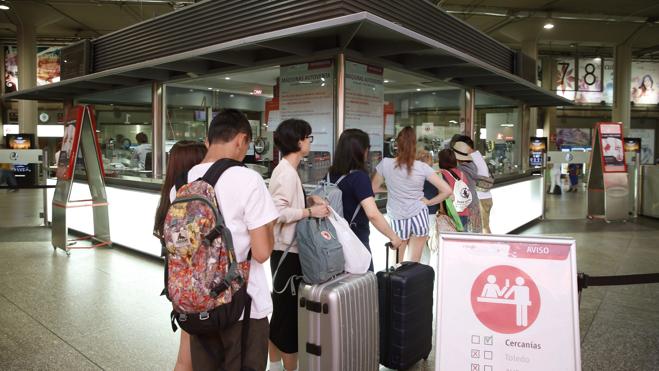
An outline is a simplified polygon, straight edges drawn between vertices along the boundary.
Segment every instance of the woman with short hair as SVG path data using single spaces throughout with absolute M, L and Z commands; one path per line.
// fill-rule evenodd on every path
M 440 178 L 428 164 L 415 160 L 416 154 L 416 135 L 412 127 L 408 126 L 400 131 L 396 139 L 397 149 L 397 156 L 393 158 L 385 158 L 377 165 L 375 174 L 372 181 L 373 192 L 382 192 L 381 186 L 385 183 L 388 194 L 387 205 L 387 213 L 390 219 L 391 226 L 403 243 L 398 250 L 399 260 L 404 260 L 407 244 L 410 248 L 410 261 L 419 262 L 424 246 L 429 234 L 429 223 L 428 206 L 439 204 L 451 195 L 451 190 L 447 183 Z M 426 180 L 438 189 L 438 194 L 429 200 L 424 197 L 424 184 Z
M 295 234 L 296 225 L 299 220 L 308 217 L 322 218 L 329 215 L 329 209 L 322 199 L 315 197 L 309 199 L 315 204 L 307 208 L 302 182 L 296 170 L 302 158 L 308 155 L 313 138 L 311 126 L 305 120 L 289 119 L 280 123 L 274 133 L 274 142 L 283 157 L 273 171 L 269 184 L 269 190 L 280 215 L 274 227 L 275 237 L 274 250 L 269 261 L 273 277 L 273 314 L 270 322 L 269 349 L 270 363 L 269 370 L 274 371 L 282 370 L 281 360 L 286 371 L 297 370 L 298 339 L 297 334 L 297 292 L 291 288 L 298 286 L 302 274 Z

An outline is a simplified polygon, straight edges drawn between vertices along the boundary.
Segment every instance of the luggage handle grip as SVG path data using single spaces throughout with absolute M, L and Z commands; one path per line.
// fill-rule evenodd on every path
M 387 242 L 386 244 L 385 242 L 386 252 L 386 265 L 385 263 L 386 269 L 385 269 L 388 273 L 390 269 L 389 262 L 389 250 L 392 249 L 393 249 L 393 243 L 391 242 Z M 395 253 L 396 259 L 396 265 L 400 264 L 399 263 L 399 259 L 398 250 L 396 250 L 396 255 Z

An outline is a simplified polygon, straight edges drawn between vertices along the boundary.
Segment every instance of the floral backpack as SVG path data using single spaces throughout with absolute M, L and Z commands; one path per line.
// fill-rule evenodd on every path
M 173 306 L 172 327 L 176 331 L 175 319 L 186 332 L 193 334 L 202 334 L 214 332 L 238 321 L 244 310 L 248 313 L 252 303 L 246 292 L 251 255 L 243 262 L 238 262 L 233 247 L 232 237 L 219 210 L 214 187 L 223 172 L 234 166 L 244 166 L 242 163 L 228 159 L 222 159 L 213 164 L 203 177 L 187 184 L 187 172 L 176 183 L 176 197 L 167 212 L 164 227 L 164 240 L 166 251 L 166 293 Z

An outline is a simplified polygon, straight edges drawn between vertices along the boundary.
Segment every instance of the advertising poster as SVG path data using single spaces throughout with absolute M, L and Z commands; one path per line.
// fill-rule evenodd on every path
M 18 89 L 18 73 L 17 52 L 17 47 L 11 46 L 6 46 L 4 50 L 5 58 L 5 93 L 9 93 L 14 92 Z
M 37 54 L 37 86 L 44 85 L 60 81 L 60 48 L 49 48 L 39 51 Z
M 619 123 L 599 123 L 598 126 L 602 155 L 602 167 L 604 172 L 626 172 L 626 167 L 624 153 L 622 131 L 622 125 Z
M 559 149 L 563 148 L 582 147 L 589 147 L 591 144 L 591 130 L 587 128 L 560 128 L 556 130 L 556 144 Z
M 60 48 L 53 48 L 39 47 L 37 50 L 37 86 L 45 85 L 51 83 L 60 81 Z M 5 56 L 5 93 L 15 92 L 18 88 L 18 52 L 16 47 L 12 46 L 6 46 L 4 50 Z
M 36 185 L 37 179 L 37 164 L 32 164 L 24 163 L 22 164 L 16 164 L 12 165 L 12 170 L 19 185 Z M 20 133 L 16 134 L 9 134 L 5 137 L 7 149 L 23 150 L 26 149 L 33 149 L 37 148 L 34 134 L 23 134 Z
M 62 144 L 58 160 L 56 174 L 58 180 L 70 180 L 71 178 L 76 159 L 81 126 L 79 123 L 82 121 L 83 108 L 77 107 L 68 109 L 65 115 L 66 119 Z
M 281 121 L 291 118 L 297 118 L 309 122 L 312 128 L 313 142 L 310 147 L 312 151 L 332 152 L 334 129 L 334 65 L 332 59 L 320 61 L 284 66 L 280 67 L 280 85 L 279 108 Z
M 653 62 L 632 62 L 631 86 L 631 98 L 634 103 L 639 104 L 655 104 L 659 103 L 659 90 L 656 84 L 659 80 L 659 63 Z
M 645 164 L 650 165 L 655 163 L 655 129 L 631 129 L 628 134 L 632 137 L 641 138 L 641 164 Z
M 447 233 L 440 236 L 437 288 L 436 370 L 498 371 L 503 370 L 531 371 L 556 370 L 581 370 L 577 295 L 575 242 L 572 238 L 540 238 L 513 236 L 471 235 Z
M 641 138 L 637 138 L 627 137 L 624 140 L 624 151 L 626 152 L 630 152 L 641 153 Z
M 345 87 L 345 129 L 356 128 L 364 131 L 369 135 L 372 152 L 383 152 L 384 129 L 382 124 L 384 119 L 384 110 L 383 112 L 384 97 L 383 68 L 354 62 L 346 60 Z
M 529 154 L 529 167 L 544 167 L 544 155 L 547 150 L 547 137 L 530 137 Z
M 385 102 L 383 112 L 384 110 L 384 134 L 388 136 L 393 136 L 395 133 L 395 111 L 394 104 L 390 102 Z

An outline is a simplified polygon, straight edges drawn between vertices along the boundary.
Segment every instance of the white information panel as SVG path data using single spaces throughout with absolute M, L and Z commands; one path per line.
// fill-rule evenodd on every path
M 384 112 L 383 108 L 384 102 L 383 68 L 354 62 L 350 61 L 346 61 L 345 88 L 345 129 L 356 128 L 365 131 L 369 136 L 370 140 L 371 150 L 381 152 L 383 151 L 384 128 Z
M 334 129 L 334 65 L 332 60 L 313 62 L 280 67 L 280 120 L 295 118 L 307 121 L 311 126 L 314 139 L 311 147 L 311 151 L 319 151 L 332 152 Z
M 481 235 L 447 233 L 440 236 L 437 290 L 437 323 L 436 370 L 504 371 L 581 370 L 580 353 L 575 244 L 574 239 Z

